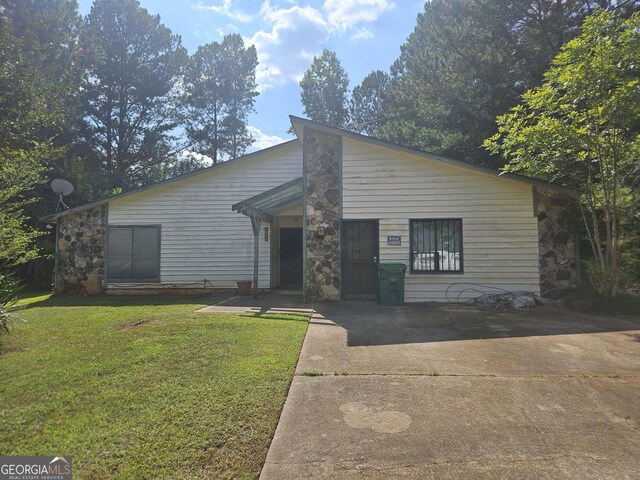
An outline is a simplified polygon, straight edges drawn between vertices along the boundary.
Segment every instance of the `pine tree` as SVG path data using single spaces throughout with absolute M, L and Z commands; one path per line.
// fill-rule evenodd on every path
M 401 48 L 401 55 L 391 68 L 393 80 L 387 105 L 389 121 L 381 128 L 381 135 L 388 139 L 445 155 L 491 165 L 501 165 L 502 161 L 481 148 L 482 141 L 495 132 L 494 118 L 517 104 L 520 97 L 526 90 L 540 84 L 543 74 L 563 44 L 578 34 L 583 19 L 595 7 L 618 8 L 627 12 L 637 7 L 637 2 L 621 2 L 609 0 L 535 0 L 434 0 L 425 4 L 424 12 L 418 16 L 416 28 Z
M 310 119 L 336 127 L 345 127 L 348 122 L 348 115 L 347 100 L 349 80 L 335 53 L 325 49 L 319 57 L 315 57 L 310 67 L 305 73 L 300 83 L 301 90 L 301 101 L 304 107 L 304 114 Z
M 188 111 L 185 120 L 187 134 L 192 144 L 192 149 L 212 159 L 215 164 L 224 158 L 235 158 L 243 154 L 253 140 L 247 130 L 247 116 L 253 109 L 255 98 L 258 94 L 255 73 L 257 65 L 257 54 L 254 46 L 245 47 L 241 36 L 237 34 L 226 35 L 221 43 L 213 42 L 200 47 L 193 55 L 186 83 Z
M 387 113 L 388 91 L 390 79 L 387 73 L 378 70 L 371 73 L 365 77 L 360 85 L 354 87 L 349 104 L 349 115 L 350 119 L 349 126 L 351 130 L 364 133 L 371 136 L 376 136 L 377 131 L 384 122 Z
M 160 17 L 149 14 L 136 0 L 96 0 L 87 18 L 83 41 L 84 56 L 87 66 L 83 80 L 85 120 L 82 136 L 93 155 L 93 159 L 104 173 L 111 187 L 128 189 L 161 179 L 164 171 L 178 161 L 174 133 L 181 120 L 182 96 L 180 85 L 187 60 L 186 50 L 182 47 L 180 38 L 161 23 Z

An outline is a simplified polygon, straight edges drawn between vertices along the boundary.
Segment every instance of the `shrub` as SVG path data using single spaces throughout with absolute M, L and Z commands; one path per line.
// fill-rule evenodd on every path
M 9 325 L 8 323 L 11 318 L 20 318 L 14 313 L 18 308 L 18 297 L 24 287 L 24 283 L 16 279 L 12 273 L 0 272 L 0 331 L 9 332 Z
M 640 310 L 640 295 L 628 293 L 621 293 L 615 297 L 608 297 L 590 289 L 581 289 L 570 293 L 563 298 L 562 302 L 567 308 L 581 312 L 599 314 L 628 315 L 637 315 Z

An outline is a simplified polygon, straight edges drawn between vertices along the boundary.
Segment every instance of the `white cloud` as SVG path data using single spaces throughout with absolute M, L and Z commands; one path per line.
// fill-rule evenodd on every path
M 255 151 L 264 149 L 269 147 L 275 145 L 285 142 L 286 140 L 278 136 L 274 135 L 268 135 L 264 133 L 256 127 L 248 125 L 247 128 L 248 132 L 255 138 L 255 142 L 248 148 L 248 153 Z
M 184 150 L 182 153 L 182 157 L 186 160 L 193 159 L 197 160 L 203 163 L 203 166 L 209 166 L 213 164 L 213 159 L 210 157 L 200 153 L 194 151 L 188 150 Z
M 364 27 L 363 27 L 359 29 L 353 34 L 349 37 L 353 40 L 365 40 L 373 37 L 374 36 L 372 32 L 366 28 Z
M 225 16 L 233 20 L 245 23 L 250 22 L 253 18 L 249 15 L 245 13 L 233 6 L 233 0 L 223 0 L 222 4 L 206 5 L 201 2 L 193 5 L 194 9 L 207 10 Z
M 371 22 L 376 21 L 380 14 L 395 7 L 394 3 L 388 0 L 325 0 L 324 5 L 324 9 L 328 14 L 328 22 L 331 27 L 343 31 L 352 28 L 362 22 Z
M 239 30 L 238 26 L 237 26 L 232 23 L 228 23 L 224 25 L 215 29 L 215 31 L 218 36 L 218 37 L 222 38 L 229 33 L 234 33 L 238 31 L 240 31 Z
M 321 11 L 309 5 L 275 6 L 268 0 L 264 0 L 257 17 L 270 26 L 255 33 L 244 40 L 246 45 L 255 45 L 257 51 L 259 64 L 255 73 L 260 92 L 292 82 L 298 82 L 309 67 L 314 57 L 320 54 L 328 39 L 331 32 L 341 35 L 349 30 L 351 40 L 365 40 L 373 37 L 373 32 L 359 24 L 376 21 L 381 14 L 395 7 L 393 0 L 325 0 Z M 222 8 L 230 8 L 231 0 L 225 0 Z
M 245 44 L 254 44 L 257 50 L 259 63 L 256 74 L 257 80 L 261 91 L 284 84 L 290 81 L 299 81 L 315 55 L 319 54 L 329 35 L 329 28 L 321 13 L 317 10 L 309 6 L 301 7 L 297 5 L 289 8 L 274 8 L 265 0 L 260 11 L 261 18 L 273 25 L 270 31 L 258 31 L 250 38 L 246 39 Z

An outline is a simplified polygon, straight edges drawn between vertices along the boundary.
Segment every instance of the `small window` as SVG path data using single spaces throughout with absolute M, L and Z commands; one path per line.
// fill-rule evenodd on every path
M 442 272 L 463 272 L 462 242 L 462 219 L 442 219 L 420 220 L 410 220 L 411 246 L 411 271 L 419 273 Z
M 108 234 L 107 259 L 107 282 L 130 282 L 147 283 L 160 281 L 160 227 L 155 225 L 148 226 L 110 226 Z

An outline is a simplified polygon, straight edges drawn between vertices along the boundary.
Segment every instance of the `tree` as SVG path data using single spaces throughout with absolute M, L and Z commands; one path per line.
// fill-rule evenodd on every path
M 387 109 L 388 121 L 381 130 L 385 138 L 446 155 L 495 166 L 500 164 L 500 159 L 490 157 L 489 152 L 481 148 L 483 140 L 495 133 L 494 118 L 516 105 L 525 91 L 538 85 L 553 58 L 565 42 L 577 35 L 583 19 L 594 6 L 616 7 L 620 2 L 620 8 L 636 3 L 604 0 L 434 0 L 425 4 L 424 12 L 419 15 L 416 28 L 401 48 L 401 55 L 392 67 L 393 82 Z
M 624 233 L 620 228 L 630 220 L 623 213 L 630 210 L 633 189 L 637 190 L 640 173 L 640 39 L 640 13 L 624 19 L 610 12 L 602 11 L 584 21 L 581 35 L 568 43 L 554 60 L 541 86 L 525 93 L 520 104 L 505 115 L 498 117 L 498 133 L 485 142 L 486 147 L 509 162 L 505 169 L 512 172 L 520 172 L 564 183 L 579 190 L 584 223 L 595 261 L 596 284 L 602 294 L 613 297 L 618 293 L 621 279 L 620 246 Z
M 87 18 L 83 41 L 83 55 L 87 64 L 82 86 L 85 93 L 84 106 L 86 114 L 82 137 L 92 154 L 87 156 L 95 161 L 110 183 L 110 187 L 128 189 L 161 179 L 163 170 L 177 161 L 179 150 L 174 133 L 181 120 L 182 99 L 181 82 L 187 60 L 186 50 L 182 47 L 180 38 L 161 23 L 159 16 L 153 16 L 140 6 L 138 0 L 96 0 Z
M 28 225 L 28 219 L 24 213 L 24 207 L 32 201 L 25 194 L 43 181 L 44 171 L 43 165 L 52 151 L 50 145 L 46 144 L 38 145 L 34 144 L 29 150 L 0 150 L 0 269 L 15 266 L 36 258 L 39 252 L 34 243 L 36 238 L 42 234 Z
M 349 116 L 350 120 L 349 125 L 350 129 L 372 136 L 376 136 L 376 132 L 382 123 L 387 112 L 387 91 L 390 79 L 387 73 L 378 70 L 372 72 L 363 79 L 362 83 L 354 88 L 349 103 Z
M 222 43 L 213 42 L 198 48 L 191 60 L 191 65 L 186 83 L 188 95 L 188 113 L 185 120 L 187 134 L 197 153 L 210 157 L 215 164 L 224 156 L 235 158 L 243 154 L 253 140 L 247 129 L 247 116 L 253 109 L 255 98 L 258 94 L 255 73 L 257 65 L 257 54 L 254 46 L 245 47 L 241 35 L 232 34 L 224 37 Z
M 45 182 L 46 174 L 49 169 L 51 160 L 64 154 L 62 149 L 52 147 L 51 142 L 39 143 L 33 140 L 30 144 L 17 148 L 5 145 L 0 146 L 0 273 L 8 268 L 23 264 L 38 257 L 40 251 L 37 239 L 44 234 L 33 225 L 38 221 L 33 219 L 24 211 L 36 201 L 37 197 L 32 194 L 36 187 Z M 5 124 L 10 122 L 1 121 L 0 124 Z
M 0 70 L 0 111 L 3 121 L 7 121 L 0 132 L 0 145 L 22 146 L 34 139 L 46 140 L 62 134 L 70 118 L 68 96 L 73 94 L 77 86 L 77 66 L 75 49 L 81 20 L 76 10 L 76 2 L 67 0 L 12 0 L 3 2 L 0 12 Z
M 223 41 L 223 50 L 226 54 L 229 67 L 226 73 L 226 79 L 229 91 L 228 114 L 223 122 L 225 131 L 229 140 L 227 148 L 224 150 L 231 158 L 235 158 L 244 153 L 246 149 L 254 140 L 247 130 L 247 116 L 253 109 L 255 98 L 258 94 L 255 73 L 258 62 L 255 46 L 250 46 L 245 49 L 243 39 L 239 34 L 226 35 Z
M 0 13 L 0 127 L 0 267 L 4 268 L 22 264 L 39 256 L 39 247 L 36 241 L 42 233 L 37 230 L 36 202 L 40 197 L 38 189 L 44 184 L 47 174 L 65 154 L 64 136 L 73 117 L 74 94 L 77 87 L 78 65 L 76 51 L 80 19 L 75 1 L 59 0 L 4 1 Z
M 349 79 L 335 53 L 326 49 L 324 49 L 320 57 L 314 57 L 312 64 L 306 72 L 300 82 L 301 92 L 301 101 L 304 107 L 304 114 L 311 119 L 332 126 L 341 128 L 347 125 L 348 117 L 347 98 Z

